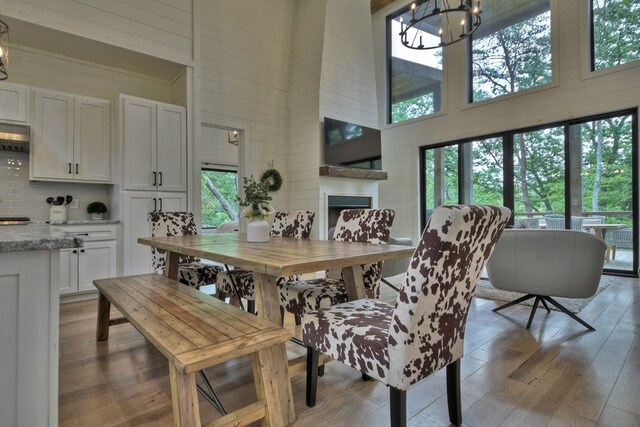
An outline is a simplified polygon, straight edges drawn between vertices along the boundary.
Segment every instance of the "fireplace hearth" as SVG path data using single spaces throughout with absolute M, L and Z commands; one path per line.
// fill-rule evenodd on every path
M 345 209 L 370 208 L 372 207 L 372 197 L 368 196 L 333 195 L 328 195 L 327 210 L 328 230 L 336 225 L 340 212 Z

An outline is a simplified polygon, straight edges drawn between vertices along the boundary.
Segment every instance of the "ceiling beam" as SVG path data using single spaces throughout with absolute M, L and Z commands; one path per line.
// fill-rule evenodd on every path
M 392 3 L 396 0 L 371 0 L 370 5 L 371 3 L 371 12 L 372 14 L 388 5 Z

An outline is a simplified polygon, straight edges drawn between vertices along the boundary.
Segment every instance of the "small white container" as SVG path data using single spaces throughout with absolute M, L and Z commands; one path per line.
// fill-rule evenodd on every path
M 59 205 L 61 206 L 51 206 L 50 211 L 50 221 L 60 221 L 65 222 L 67 221 L 68 211 L 67 206 L 63 205 Z

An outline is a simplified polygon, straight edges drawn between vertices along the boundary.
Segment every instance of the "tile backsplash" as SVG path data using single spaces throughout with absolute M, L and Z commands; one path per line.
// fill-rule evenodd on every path
M 79 201 L 77 209 L 68 209 L 68 220 L 84 220 L 90 217 L 86 210 L 87 205 L 94 201 L 101 201 L 109 206 L 108 185 L 100 184 L 79 184 L 48 182 L 29 182 L 29 154 L 0 151 L 0 216 L 27 216 L 33 221 L 45 221 L 49 219 L 49 206 L 45 201 L 47 197 L 53 197 L 70 195 Z M 105 216 L 109 219 L 109 211 Z

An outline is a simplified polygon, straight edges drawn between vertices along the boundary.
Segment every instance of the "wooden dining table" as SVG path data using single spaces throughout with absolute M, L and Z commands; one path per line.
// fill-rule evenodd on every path
M 188 255 L 229 265 L 253 272 L 256 298 L 256 310 L 258 315 L 276 324 L 280 323 L 280 305 L 276 279 L 281 276 L 288 276 L 341 268 L 349 300 L 361 299 L 366 296 L 360 265 L 411 256 L 415 248 L 406 246 L 347 242 L 328 240 L 311 240 L 280 237 L 271 237 L 268 242 L 260 243 L 247 242 L 245 233 L 220 233 L 179 236 L 138 238 L 138 243 L 167 251 L 165 270 L 165 276 L 177 280 L 180 255 Z M 276 348 L 276 372 L 282 374 L 273 379 L 280 401 L 280 406 L 284 412 L 286 425 L 295 421 L 295 413 L 289 377 L 289 366 L 294 371 L 303 372 L 304 357 L 296 359 L 291 365 L 288 360 L 285 345 L 281 344 Z

